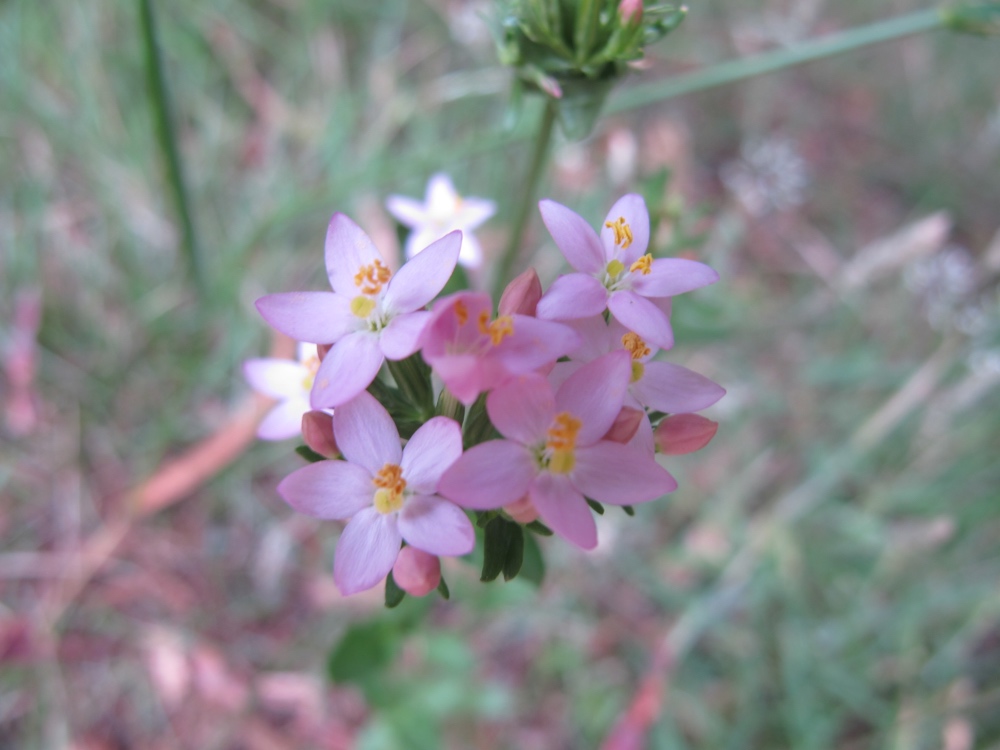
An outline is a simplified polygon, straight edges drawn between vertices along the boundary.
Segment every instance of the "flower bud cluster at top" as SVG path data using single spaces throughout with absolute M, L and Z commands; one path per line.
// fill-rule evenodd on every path
M 654 357 L 672 346 L 671 297 L 713 283 L 719 277 L 705 264 L 681 258 L 654 258 L 649 251 L 649 217 L 642 198 L 628 194 L 617 201 L 597 232 L 574 211 L 550 200 L 540 202 L 541 218 L 572 269 L 544 291 L 532 269 L 510 282 L 495 312 L 488 294 L 464 290 L 436 300 L 455 270 L 462 244 L 461 232 L 452 232 L 419 251 L 398 270 L 392 270 L 363 231 L 342 213 L 332 217 L 326 239 L 326 267 L 332 290 L 271 294 L 257 301 L 259 312 L 275 329 L 308 345 L 298 362 L 249 361 L 246 374 L 259 389 L 286 400 L 275 409 L 268 437 L 286 436 L 293 413 L 302 419 L 303 453 L 313 462 L 283 479 L 277 490 L 292 507 L 313 517 L 348 521 L 335 552 L 334 580 L 345 595 L 365 590 L 387 578 L 387 598 L 445 586 L 433 557 L 466 555 L 477 539 L 469 514 L 486 530 L 484 578 L 516 575 L 522 560 L 510 558 L 523 524 L 542 533 L 556 533 L 585 550 L 597 546 L 597 531 L 592 509 L 603 513 L 603 504 L 626 506 L 653 500 L 676 488 L 676 482 L 654 457 L 697 451 L 713 437 L 716 424 L 694 413 L 714 404 L 725 391 L 700 374 Z M 279 384 L 294 381 L 296 395 L 288 395 Z M 401 546 L 420 551 L 400 557 Z
M 514 68 L 520 80 L 559 100 L 559 119 L 564 130 L 570 138 L 583 138 L 591 130 L 601 105 L 612 84 L 626 72 L 628 63 L 641 59 L 644 47 L 674 30 L 686 17 L 687 7 L 630 0 L 505 0 L 498 4 L 498 13 L 495 23 L 498 54 L 501 62 Z

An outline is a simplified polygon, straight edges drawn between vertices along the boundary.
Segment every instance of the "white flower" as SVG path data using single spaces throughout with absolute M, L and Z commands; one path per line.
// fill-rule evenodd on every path
M 389 196 L 386 205 L 390 213 L 404 225 L 412 230 L 407 240 L 405 249 L 407 257 L 412 257 L 433 242 L 451 231 L 460 230 L 464 234 L 458 263 L 468 267 L 479 267 L 482 263 L 482 250 L 472 232 L 495 213 L 496 207 L 493 201 L 471 197 L 464 198 L 457 193 L 450 178 L 441 172 L 432 176 L 428 182 L 424 202 L 420 202 L 412 198 L 396 195 Z
M 254 390 L 279 402 L 264 418 L 258 428 L 258 437 L 265 440 L 283 440 L 300 434 L 303 415 L 310 410 L 310 393 L 320 362 L 315 344 L 299 343 L 298 348 L 298 360 L 267 358 L 247 360 L 244 364 L 244 374 L 248 382 Z

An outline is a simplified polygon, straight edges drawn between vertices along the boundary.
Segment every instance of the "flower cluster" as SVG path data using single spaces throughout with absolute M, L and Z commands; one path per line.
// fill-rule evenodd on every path
M 695 260 L 655 258 L 648 252 L 649 216 L 641 197 L 627 194 L 616 203 L 597 233 L 572 210 L 547 199 L 540 204 L 542 219 L 573 271 L 557 279 L 545 293 L 532 269 L 511 282 L 495 310 L 488 294 L 463 290 L 434 301 L 453 274 L 462 244 L 461 232 L 453 232 L 414 253 L 399 270 L 390 270 L 366 234 L 342 213 L 332 217 L 326 239 L 326 267 L 332 291 L 271 294 L 256 302 L 262 317 L 278 331 L 318 347 L 319 359 L 276 364 L 254 359 L 245 368 L 252 383 L 283 400 L 264 437 L 285 436 L 289 419 L 305 410 L 305 388 L 310 402 L 301 425 L 311 463 L 282 480 L 277 490 L 294 509 L 318 518 L 347 521 L 335 553 L 334 580 L 345 595 L 368 589 L 385 579 L 387 603 L 397 602 L 405 590 L 421 596 L 437 586 L 446 594 L 437 557 L 466 555 L 476 546 L 476 526 L 484 530 L 483 580 L 518 574 L 526 528 L 544 535 L 554 533 L 586 550 L 597 546 L 595 512 L 604 513 L 603 503 L 626 507 L 653 500 L 675 489 L 677 483 L 655 457 L 699 450 L 714 436 L 716 424 L 694 413 L 716 403 L 725 391 L 705 377 L 654 356 L 672 347 L 671 297 L 715 282 L 715 271 Z

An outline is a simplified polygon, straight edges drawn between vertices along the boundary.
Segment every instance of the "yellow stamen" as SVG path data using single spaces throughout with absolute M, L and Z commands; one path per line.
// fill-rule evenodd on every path
M 373 504 L 377 511 L 384 515 L 401 509 L 403 505 L 403 493 L 407 485 L 406 480 L 402 478 L 402 470 L 400 466 L 387 463 L 376 475 L 372 481 L 377 489 L 374 495 Z
M 608 276 L 612 279 L 616 279 L 625 269 L 624 265 L 619 259 L 614 259 L 607 264 L 606 269 Z
M 615 237 L 615 245 L 619 246 L 623 249 L 627 249 L 632 244 L 633 236 L 631 229 L 624 217 L 619 217 L 615 222 L 606 222 L 605 226 L 613 230 Z
M 577 434 L 582 425 L 581 421 L 568 412 L 561 412 L 554 418 L 552 426 L 547 431 L 546 449 L 551 452 L 548 467 L 549 471 L 556 474 L 567 474 L 575 467 L 575 449 Z
M 480 333 L 490 336 L 492 344 L 495 346 L 499 345 L 505 337 L 513 334 L 514 330 L 513 319 L 509 316 L 500 316 L 495 320 L 489 323 L 489 312 L 484 310 L 479 314 L 478 325 Z
M 465 325 L 468 320 L 468 309 L 462 300 L 455 301 L 454 309 L 456 317 L 460 326 Z
M 645 343 L 638 334 L 630 331 L 622 336 L 621 341 L 626 350 L 629 352 L 633 360 L 638 360 L 650 354 L 651 350 Z
M 652 255 L 647 253 L 633 263 L 629 268 L 630 272 L 641 271 L 642 275 L 647 275 L 651 273 L 651 269 Z
M 363 319 L 368 317 L 371 313 L 375 306 L 375 301 L 369 297 L 359 295 L 352 299 L 350 306 L 351 312 L 356 316 Z
M 368 295 L 372 295 L 378 293 L 391 276 L 391 271 L 379 260 L 376 258 L 372 264 L 362 266 L 358 272 L 354 277 L 355 286 L 359 287 L 362 293 Z

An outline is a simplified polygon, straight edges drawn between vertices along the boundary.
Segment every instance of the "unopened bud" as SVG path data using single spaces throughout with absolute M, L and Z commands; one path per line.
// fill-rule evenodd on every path
M 603 437 L 603 439 L 623 444 L 628 443 L 635 435 L 640 425 L 645 414 L 643 410 L 633 408 L 627 406 L 623 406 L 611 427 Z
M 537 511 L 527 495 L 524 496 L 510 505 L 504 506 L 504 510 L 510 515 L 512 519 L 521 524 L 527 524 L 538 519 L 539 515 Z
M 619 14 L 623 24 L 630 25 L 637 25 L 641 22 L 643 13 L 643 0 L 621 0 L 618 7 Z
M 542 287 L 537 274 L 533 268 L 529 268 L 508 284 L 501 296 L 498 307 L 500 316 L 518 314 L 535 317 L 537 305 L 542 296 Z
M 411 546 L 407 546 L 400 550 L 392 571 L 393 578 L 398 586 L 407 593 L 414 596 L 424 596 L 437 588 L 441 579 L 440 561 L 438 557 Z
M 305 443 L 312 450 L 325 458 L 332 459 L 338 457 L 340 453 L 333 432 L 332 415 L 321 411 L 307 411 L 302 418 L 302 435 Z
M 334 344 L 321 344 L 317 346 L 317 356 L 320 361 L 322 361 L 332 348 Z
M 654 434 L 656 446 L 660 452 L 666 455 L 681 455 L 695 452 L 706 446 L 716 434 L 718 427 L 718 423 L 697 414 L 677 414 L 665 418 L 657 427 Z

